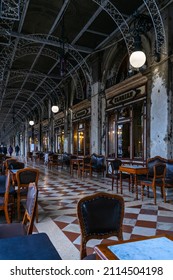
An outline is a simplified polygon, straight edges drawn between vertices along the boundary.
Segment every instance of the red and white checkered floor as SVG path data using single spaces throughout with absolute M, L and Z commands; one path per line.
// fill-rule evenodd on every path
M 96 175 L 91 179 L 87 176 L 83 179 L 77 178 L 77 173 L 72 177 L 67 169 L 55 168 L 48 170 L 47 166 L 40 164 L 33 164 L 36 167 L 40 169 L 39 188 L 39 196 L 38 200 L 39 206 L 39 222 L 34 224 L 34 232 L 46 232 L 57 249 L 63 260 L 79 260 L 80 236 L 80 232 L 76 212 L 77 201 L 84 196 L 101 191 L 112 193 L 111 186 L 111 179 Z M 153 198 L 149 198 L 145 197 L 142 203 L 139 193 L 139 200 L 135 200 L 135 195 L 128 191 L 128 187 L 124 186 L 125 211 L 125 215 L 123 223 L 123 235 L 124 239 L 135 238 L 141 236 L 160 235 L 158 234 L 166 233 L 173 236 L 173 199 L 168 203 L 163 203 L 158 193 L 157 205 L 154 205 Z M 95 240 L 88 243 L 88 252 L 91 252 L 93 247 L 101 241 Z M 112 192 L 116 193 L 116 189 Z
M 35 224 L 35 230 L 39 232 L 46 232 L 63 259 L 79 259 L 80 237 L 80 231 L 76 214 L 76 206 L 79 199 L 84 196 L 101 191 L 112 193 L 111 188 L 111 179 L 95 175 L 92 180 L 88 177 L 84 178 L 83 180 L 78 178 L 76 174 L 72 177 L 67 169 L 55 168 L 51 171 L 44 165 L 40 165 L 41 174 L 39 182 L 39 223 Z M 153 198 L 149 198 L 145 197 L 143 203 L 141 200 L 139 194 L 139 200 L 135 200 L 135 195 L 128 191 L 128 187 L 124 187 L 125 211 L 125 215 L 123 223 L 123 235 L 124 239 L 135 238 L 141 236 L 158 235 L 164 233 L 173 235 L 173 205 L 171 200 L 169 203 L 163 203 L 158 193 L 157 205 L 154 205 Z M 95 240 L 88 242 L 88 252 L 90 252 L 94 246 L 101 241 Z M 113 193 L 117 193 L 115 189 Z

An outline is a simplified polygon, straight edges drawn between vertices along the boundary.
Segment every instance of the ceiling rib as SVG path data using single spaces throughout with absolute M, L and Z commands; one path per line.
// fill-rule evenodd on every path
M 90 19 L 87 23 L 81 30 L 71 43 L 71 45 L 73 45 L 78 41 L 85 31 L 87 31 L 88 28 L 94 21 L 102 11 L 103 10 L 102 7 L 99 7 L 97 10 Z M 105 3 L 106 5 L 106 2 L 109 2 L 106 0 Z
M 21 85 L 17 88 L 12 102 L 4 120 L 1 123 L 1 129 L 5 125 L 15 105 L 19 104 L 19 99 L 26 90 L 27 85 L 37 82 L 37 87 L 29 93 L 26 101 L 15 114 L 17 119 L 17 113 L 20 117 L 27 106 L 27 102 L 33 103 L 32 112 L 36 109 L 38 105 L 41 107 L 47 97 L 53 98 L 55 96 L 63 108 L 65 101 L 64 93 L 62 89 L 63 83 L 67 82 L 71 79 L 76 89 L 76 97 L 81 100 L 84 96 L 82 84 L 84 78 L 87 84 L 89 84 L 88 97 L 91 95 L 91 73 L 87 61 L 90 55 L 104 47 L 116 34 L 118 36 L 116 41 L 120 39 L 120 33 L 126 44 L 129 54 L 133 47 L 133 38 L 128 36 L 129 26 L 132 16 L 127 16 L 125 6 L 122 13 L 112 4 L 111 0 L 90 0 L 98 5 L 98 7 L 93 4 L 93 14 L 91 15 L 91 8 L 87 9 L 90 15 L 83 26 L 80 27 L 80 31 L 76 32 L 71 43 L 65 45 L 65 51 L 69 53 L 70 59 L 67 64 L 67 70 L 68 74 L 62 79 L 59 75 L 55 76 L 55 70 L 59 64 L 59 58 L 52 49 L 62 47 L 61 39 L 52 35 L 57 29 L 65 13 L 71 12 L 71 5 L 73 1 L 67 0 L 63 0 L 62 3 L 54 6 L 60 7 L 56 15 L 56 9 L 53 10 L 51 15 L 54 20 L 47 34 L 33 34 L 30 31 L 28 35 L 23 31 L 25 20 L 29 14 L 33 12 L 36 4 L 35 0 L 1 0 L 0 3 L 0 57 L 1 61 L 0 68 L 0 84 L 2 92 L 0 100 L 0 113 L 3 109 L 3 102 L 7 101 L 6 97 L 10 90 L 9 86 L 14 82 L 20 81 Z M 161 52 L 165 46 L 165 31 L 160 12 L 155 0 L 143 0 L 143 4 L 137 8 L 138 12 L 145 9 L 151 15 L 156 36 L 156 46 L 157 52 Z M 94 27 L 94 23 L 99 21 L 99 15 L 104 11 L 112 18 L 115 23 L 117 28 L 110 34 L 108 28 L 108 34 L 98 31 Z M 47 67 L 45 74 L 34 70 L 36 69 L 41 55 L 54 56 L 54 63 Z M 101 37 L 102 41 L 97 44 L 94 49 L 90 48 L 84 44 L 77 45 L 78 41 L 82 42 L 83 38 L 86 33 L 90 33 L 90 37 L 95 34 Z M 20 64 L 22 57 L 26 56 L 29 49 L 30 55 L 35 56 L 29 69 L 15 70 L 15 66 Z M 42 6 L 37 5 L 41 12 L 46 11 L 46 1 L 39 1 Z M 48 90 L 42 94 L 40 92 L 44 86 Z M 40 99 L 36 102 L 33 102 L 37 93 Z M 8 122 L 10 130 L 14 124 Z M 78 6 L 76 5 L 73 11 L 77 11 Z M 80 5 L 80 1 L 76 0 L 76 4 Z M 37 47 L 33 46 L 33 42 L 37 44 Z M 34 48 L 37 49 L 37 53 L 34 52 Z M 30 6 L 33 11 L 29 10 Z M 28 107 L 28 115 L 30 109 Z

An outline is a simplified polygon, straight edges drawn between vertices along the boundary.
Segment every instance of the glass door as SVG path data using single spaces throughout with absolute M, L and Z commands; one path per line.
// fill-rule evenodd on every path
M 145 106 L 146 106 L 144 101 L 140 101 L 135 103 L 117 110 L 112 114 L 108 115 L 108 132 L 107 151 L 108 157 L 113 158 L 118 158 L 134 160 L 144 160 L 144 152 L 146 148 L 146 132 L 145 134 L 146 128 L 146 110 Z
M 130 158 L 130 122 L 126 122 L 121 124 L 121 123 L 117 125 L 117 154 L 118 158 Z

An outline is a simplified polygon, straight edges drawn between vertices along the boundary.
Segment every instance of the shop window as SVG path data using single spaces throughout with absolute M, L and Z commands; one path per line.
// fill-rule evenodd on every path
M 56 131 L 56 145 L 55 147 L 56 153 L 62 154 L 64 151 L 64 130 L 60 128 Z
M 108 157 L 115 157 L 127 159 L 144 159 L 144 147 L 146 147 L 144 136 L 145 127 L 144 126 L 144 119 L 143 115 L 144 109 L 144 101 L 138 102 L 129 106 L 116 111 L 116 112 L 108 117 Z
M 48 150 L 48 138 L 46 134 L 44 134 L 43 137 L 43 152 L 47 152 Z
M 115 115 L 111 115 L 113 116 L 110 116 L 109 120 L 108 131 L 108 147 L 109 153 L 108 151 L 109 157 L 114 157 L 115 155 Z
M 90 122 L 86 122 L 85 125 L 85 155 L 89 155 L 90 153 Z
M 74 123 L 73 126 L 73 153 L 75 154 L 82 155 L 86 155 L 90 153 L 90 122 L 88 121 L 81 123 Z
M 133 133 L 134 153 L 134 157 L 139 158 L 143 157 L 143 105 L 140 103 L 139 103 L 134 106 L 133 107 Z
M 78 125 L 74 124 L 73 137 L 73 150 L 74 154 L 77 154 L 78 148 L 78 131 L 77 126 Z
M 78 134 L 78 154 L 84 154 L 84 132 L 83 131 L 79 131 Z
M 117 143 L 118 153 L 118 157 L 123 158 L 129 158 L 130 156 L 130 123 L 129 122 L 122 124 L 118 124 L 117 129 Z
M 35 136 L 34 139 L 35 151 L 38 151 L 38 142 L 39 144 L 37 136 Z

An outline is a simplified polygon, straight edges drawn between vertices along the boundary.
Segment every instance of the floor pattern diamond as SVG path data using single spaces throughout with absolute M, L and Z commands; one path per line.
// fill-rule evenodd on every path
M 80 237 L 80 230 L 76 214 L 76 208 L 77 202 L 81 197 L 101 191 L 112 193 L 111 187 L 111 180 L 97 175 L 91 179 L 87 177 L 83 179 L 77 178 L 77 173 L 72 177 L 69 172 L 69 170 L 63 169 L 60 167 L 48 170 L 47 166 L 30 162 L 29 165 L 34 166 L 40 169 L 39 188 L 39 196 L 38 200 L 39 204 L 39 223 L 35 223 L 34 228 L 34 232 L 46 232 L 63 259 L 79 259 Z M 124 239 L 135 238 L 141 236 L 157 235 L 165 233 L 169 234 L 173 236 L 173 204 L 169 203 L 163 203 L 159 196 L 157 205 L 153 205 L 153 198 L 149 198 L 145 197 L 143 203 L 140 199 L 140 194 L 138 200 L 135 199 L 135 194 L 128 191 L 128 187 L 124 186 L 123 188 L 124 192 L 123 196 L 125 200 L 125 214 L 123 224 L 123 235 Z M 96 240 L 88 242 L 88 252 L 91 252 L 96 244 L 100 243 L 101 241 Z M 1 214 L 0 221 L 4 219 Z M 116 194 L 116 189 L 112 192 Z

